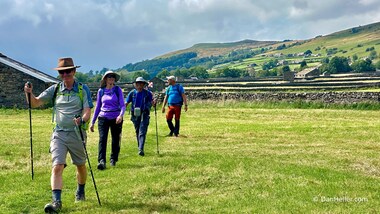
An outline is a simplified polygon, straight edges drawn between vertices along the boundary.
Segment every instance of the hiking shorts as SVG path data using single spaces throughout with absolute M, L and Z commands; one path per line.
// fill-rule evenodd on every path
M 181 107 L 183 106 L 169 106 L 168 109 L 166 116 L 167 121 L 168 120 L 172 120 L 173 119 L 173 115 L 175 115 L 175 120 L 180 120 L 181 111 Z
M 52 156 L 52 166 L 54 167 L 55 165 L 62 164 L 66 165 L 66 160 L 67 154 L 69 151 L 71 158 L 73 165 L 84 165 L 86 162 L 86 157 L 83 145 L 79 133 L 78 134 L 74 131 L 54 131 L 51 138 L 50 147 L 50 152 Z M 84 139 L 86 139 L 86 133 L 84 130 L 83 133 Z

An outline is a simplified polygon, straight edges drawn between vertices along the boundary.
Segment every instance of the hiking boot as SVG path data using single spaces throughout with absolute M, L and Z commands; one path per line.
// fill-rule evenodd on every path
M 98 164 L 97 169 L 102 170 L 104 170 L 106 167 L 105 161 L 103 160 L 101 160 Z
M 173 136 L 173 132 L 171 132 L 167 135 L 165 136 L 169 137 L 172 137 Z
M 140 150 L 138 153 L 138 155 L 143 156 L 145 155 L 144 152 L 145 151 Z
M 85 201 L 85 193 L 83 192 L 84 193 L 80 193 L 77 191 L 75 195 L 75 202 L 78 202 Z
M 62 207 L 62 202 L 60 201 L 54 201 L 51 203 L 49 203 L 45 205 L 44 209 L 45 213 L 59 213 Z
M 116 161 L 113 159 L 111 159 L 110 162 L 110 166 L 115 166 L 116 165 Z

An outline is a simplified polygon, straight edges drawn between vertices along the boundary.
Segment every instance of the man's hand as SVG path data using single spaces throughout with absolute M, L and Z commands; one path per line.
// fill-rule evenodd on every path
M 25 82 L 24 89 L 25 93 L 32 93 L 33 87 L 31 83 L 27 82 L 26 84 Z
M 74 123 L 78 126 L 80 126 L 82 122 L 82 118 L 79 116 L 77 117 L 76 117 L 73 119 Z

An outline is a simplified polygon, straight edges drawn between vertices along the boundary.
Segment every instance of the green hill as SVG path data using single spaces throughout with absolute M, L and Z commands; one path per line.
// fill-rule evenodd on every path
M 197 53 L 197 57 L 199 58 L 208 57 L 214 56 L 225 55 L 235 50 L 240 49 L 253 49 L 265 47 L 279 43 L 279 41 L 262 41 L 250 40 L 246 39 L 248 40 L 237 41 L 239 42 L 221 43 L 202 43 L 196 44 L 189 48 L 172 52 L 156 57 L 157 58 L 155 59 L 172 57 L 172 56 L 189 52 L 193 52 Z
M 242 69 L 254 64 L 258 67 L 254 68 L 259 71 L 264 63 L 274 58 L 281 60 L 296 62 L 300 60 L 305 60 L 312 65 L 318 62 L 324 57 L 340 56 L 351 57 L 355 55 L 359 58 L 368 57 L 372 49 L 380 53 L 380 21 L 369 25 L 354 27 L 324 36 L 320 35 L 314 38 L 305 40 L 264 41 L 246 40 L 236 42 L 222 43 L 204 43 L 196 44 L 189 48 L 168 53 L 157 57 L 151 60 L 147 60 L 133 64 L 127 64 L 119 70 L 137 71 L 135 70 L 145 70 L 153 76 L 163 69 L 172 70 L 180 68 L 188 68 L 196 66 L 202 66 L 208 69 L 215 68 L 225 67 Z M 309 50 L 313 53 L 306 58 L 300 54 Z M 291 63 L 290 67 L 292 68 L 297 65 Z

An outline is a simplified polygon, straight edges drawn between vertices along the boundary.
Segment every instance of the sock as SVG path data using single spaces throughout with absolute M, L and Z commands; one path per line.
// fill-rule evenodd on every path
M 85 189 L 85 184 L 79 184 L 78 182 L 77 191 L 79 193 L 84 193 Z
M 61 190 L 59 189 L 54 189 L 56 190 L 52 190 L 52 197 L 53 201 L 61 201 Z

